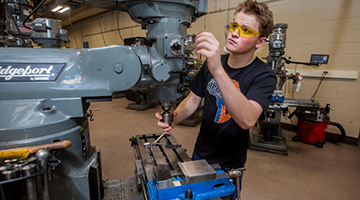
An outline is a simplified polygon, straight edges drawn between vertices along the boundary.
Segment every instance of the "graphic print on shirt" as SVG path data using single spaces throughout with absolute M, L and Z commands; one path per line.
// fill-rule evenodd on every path
M 223 123 L 231 119 L 231 115 L 227 112 L 226 107 L 222 98 L 220 91 L 216 82 L 214 78 L 212 78 L 209 82 L 207 86 L 207 89 L 210 95 L 216 97 L 217 111 L 214 122 L 219 123 Z M 234 85 L 238 90 L 238 91 L 242 91 L 241 90 L 237 81 L 232 79 L 232 81 Z

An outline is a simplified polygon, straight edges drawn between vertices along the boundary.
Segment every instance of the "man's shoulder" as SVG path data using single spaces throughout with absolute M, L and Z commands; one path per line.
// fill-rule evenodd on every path
M 253 67 L 255 68 L 261 72 L 267 72 L 272 74 L 273 73 L 275 72 L 263 61 L 257 57 L 256 57 L 253 63 Z
M 265 67 L 269 69 L 271 68 L 268 68 L 266 63 L 259 58 L 257 57 L 255 57 L 255 59 L 253 63 L 258 66 Z

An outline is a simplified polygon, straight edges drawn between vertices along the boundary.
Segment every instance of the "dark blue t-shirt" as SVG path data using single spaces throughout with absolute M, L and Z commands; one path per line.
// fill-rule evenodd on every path
M 250 142 L 249 130 L 244 130 L 235 122 L 227 111 L 219 89 L 215 80 L 208 69 L 206 61 L 200 70 L 190 84 L 191 91 L 200 97 L 204 98 L 203 118 L 199 134 L 195 146 L 195 151 L 201 159 L 205 159 L 211 164 L 217 163 L 224 169 L 238 168 L 244 166 L 246 159 L 246 155 Z M 233 82 L 234 86 L 245 95 L 248 100 L 256 101 L 263 109 L 263 116 L 266 111 L 271 100 L 271 97 L 276 85 L 276 78 L 275 74 L 264 62 L 257 58 L 247 66 L 237 69 L 231 68 L 227 63 L 230 54 L 226 54 L 221 56 L 222 65 Z

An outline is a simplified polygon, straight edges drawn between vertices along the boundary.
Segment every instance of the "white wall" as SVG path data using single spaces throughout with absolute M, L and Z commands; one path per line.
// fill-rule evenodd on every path
M 293 61 L 309 62 L 311 54 L 330 54 L 329 64 L 320 66 L 319 71 L 331 70 L 360 71 L 360 0 L 280 0 L 278 1 L 269 1 L 268 5 L 275 15 L 275 23 L 288 23 L 286 56 L 291 56 Z M 334 79 L 329 78 L 324 80 L 315 98 L 324 106 L 328 103 L 336 109 L 330 113 L 331 120 L 343 124 L 348 136 L 357 138 L 359 134 L 360 120 L 360 80 Z M 119 44 L 123 44 L 119 36 L 115 10 L 74 23 L 72 26 L 66 27 L 72 40 L 67 47 L 74 48 L 82 48 L 82 41 L 88 41 L 91 48 Z M 217 37 L 223 47 L 225 45 L 224 26 L 233 19 L 234 8 L 241 0 L 208 0 L 208 14 L 197 20 L 188 31 L 188 33 L 198 33 L 205 30 L 210 31 Z M 140 36 L 145 37 L 145 31 L 141 30 L 140 26 L 132 21 L 127 13 L 118 11 L 119 27 L 123 38 Z M 310 99 L 319 83 L 319 78 L 303 78 L 301 92 L 293 94 L 291 90 L 286 96 L 304 99 Z M 257 50 L 257 56 L 261 58 L 268 54 L 268 47 L 266 45 Z M 295 65 L 289 64 L 285 66 L 291 72 L 295 72 Z M 314 69 L 314 68 L 298 65 L 297 69 L 301 70 Z M 336 128 L 329 127 L 329 132 L 339 132 Z M 101 35 L 99 20 L 103 31 Z M 231 10 L 226 13 L 226 9 Z

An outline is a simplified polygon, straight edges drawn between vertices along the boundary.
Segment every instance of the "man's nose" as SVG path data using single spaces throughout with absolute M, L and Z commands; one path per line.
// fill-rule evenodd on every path
M 240 36 L 239 29 L 235 29 L 235 31 L 231 33 L 233 37 L 237 37 L 236 38 Z

